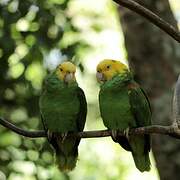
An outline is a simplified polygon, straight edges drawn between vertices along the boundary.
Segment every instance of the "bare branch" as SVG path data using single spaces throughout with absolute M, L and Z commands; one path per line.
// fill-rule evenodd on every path
M 136 135 L 151 134 L 161 134 L 168 135 L 174 137 L 178 139 L 180 139 L 180 129 L 176 128 L 172 126 L 168 126 L 152 125 L 153 126 L 142 127 L 131 129 L 129 131 L 129 135 L 136 134 Z M 113 135 L 111 130 L 99 130 L 97 131 L 87 131 L 76 133 L 77 134 L 73 133 L 70 135 L 75 136 L 77 136 L 81 138 L 92 138 L 105 137 Z M 124 132 L 123 131 L 119 131 L 118 134 L 120 136 L 125 136 Z
M 177 41 L 180 42 L 180 32 L 175 28 L 167 22 L 165 21 L 157 15 L 148 9 L 142 6 L 138 3 L 132 0 L 112 0 L 115 2 L 120 5 L 125 7 L 133 11 L 149 20 L 149 21 L 157 26 L 161 29 L 168 34 Z
M 178 126 L 180 129 L 180 74 L 179 76 L 175 86 L 173 100 L 173 109 L 172 107 L 173 111 L 173 118 L 174 120 L 173 125 Z
M 26 137 L 35 138 L 42 137 L 46 137 L 46 132 L 44 130 L 32 131 L 24 130 L 16 126 L 8 121 L 7 121 L 2 118 L 0 118 L 0 124 L 5 127 L 18 134 Z
M 138 135 L 149 134 L 155 133 L 153 134 L 162 134 L 167 135 L 180 139 L 180 129 L 177 128 L 173 126 L 167 126 L 151 125 L 153 126 L 142 127 L 131 129 L 130 129 L 129 133 L 130 135 L 134 134 Z M 24 130 L 5 120 L 1 118 L 0 119 L 0 124 L 5 127 L 18 134 L 27 137 L 34 138 L 47 137 L 47 135 L 45 131 L 43 130 L 38 130 L 34 131 Z M 100 130 L 96 131 L 87 131 L 75 133 L 71 133 L 67 136 L 71 136 L 83 138 L 90 138 L 107 137 L 112 135 L 112 134 L 111 130 Z M 124 132 L 119 130 L 118 135 L 123 136 L 124 136 Z

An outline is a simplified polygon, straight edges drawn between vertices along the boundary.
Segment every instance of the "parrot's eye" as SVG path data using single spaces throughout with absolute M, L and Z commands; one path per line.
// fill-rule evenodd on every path
M 110 67 L 110 65 L 108 65 L 107 68 L 108 70 Z
M 61 73 L 63 70 L 61 67 L 60 69 Z

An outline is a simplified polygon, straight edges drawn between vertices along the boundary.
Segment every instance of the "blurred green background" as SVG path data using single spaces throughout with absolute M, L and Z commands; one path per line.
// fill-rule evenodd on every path
M 105 129 L 99 114 L 98 105 L 98 95 L 99 87 L 95 78 L 95 68 L 98 62 L 105 58 L 120 59 L 127 64 L 127 53 L 124 44 L 124 40 L 118 14 L 117 5 L 109 0 L 21 0 L 0 0 L 0 106 L 0 116 L 5 118 L 25 129 L 40 129 L 39 120 L 39 116 L 38 99 L 41 92 L 42 82 L 47 73 L 54 69 L 58 63 L 69 59 L 78 65 L 77 80 L 80 86 L 84 89 L 88 103 L 88 114 L 86 126 L 85 130 Z M 0 180 L 7 178 L 9 180 L 33 180 L 37 179 L 42 180 L 50 179 L 55 180 L 63 180 L 67 179 L 76 180 L 133 180 L 136 178 L 139 180 L 158 180 L 159 178 L 155 163 L 151 154 L 152 170 L 147 173 L 140 173 L 135 167 L 130 153 L 124 151 L 119 145 L 112 142 L 111 138 L 82 139 L 79 149 L 79 160 L 76 168 L 73 172 L 66 174 L 60 173 L 54 164 L 52 151 L 45 139 L 30 139 L 22 137 L 0 126 Z M 170 0 L 171 6 L 176 17 L 180 19 L 180 5 L 179 0 Z

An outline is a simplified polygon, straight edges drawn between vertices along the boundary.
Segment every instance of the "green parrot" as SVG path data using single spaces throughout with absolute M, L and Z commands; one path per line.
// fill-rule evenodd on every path
M 149 102 L 147 97 L 145 93 L 137 83 L 135 82 L 131 73 L 128 69 L 126 65 L 118 61 L 109 59 L 105 59 L 98 64 L 97 69 L 97 79 L 101 84 L 99 96 L 99 103 L 101 116 L 104 124 L 108 129 L 112 130 L 112 139 L 116 142 L 120 144 L 126 151 L 131 151 L 136 167 L 142 172 L 150 170 L 150 161 L 149 157 L 150 145 L 150 135 L 128 135 L 129 128 L 134 128 L 138 127 L 151 125 L 151 111 Z M 118 136 L 117 134 L 118 130 L 123 130 L 126 136 Z
M 48 135 L 48 141 L 52 146 L 55 151 L 56 158 L 56 162 L 58 166 L 61 171 L 69 171 L 75 168 L 78 155 L 78 146 L 80 142 L 80 138 L 68 136 L 68 132 L 78 132 L 83 131 L 86 119 L 87 109 L 87 105 L 85 96 L 83 91 L 78 85 L 75 78 L 76 66 L 70 62 L 65 62 L 59 65 L 58 65 L 54 72 L 47 76 L 45 80 L 42 94 L 40 97 L 39 104 L 42 121 L 45 129 Z

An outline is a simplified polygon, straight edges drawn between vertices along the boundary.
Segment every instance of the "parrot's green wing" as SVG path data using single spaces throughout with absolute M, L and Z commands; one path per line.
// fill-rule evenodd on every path
M 77 94 L 80 104 L 80 110 L 78 116 L 77 122 L 77 126 L 79 131 L 83 131 L 85 125 L 87 110 L 87 104 L 85 95 L 83 91 L 79 86 L 77 90 Z
M 151 125 L 151 116 L 152 116 L 150 104 L 148 99 L 147 96 L 143 90 L 137 83 L 133 82 L 129 85 L 128 90 L 129 88 L 129 95 L 131 107 L 132 112 L 136 120 L 137 126 L 138 127 L 147 126 Z M 150 137 L 149 135 L 145 135 L 146 140 L 146 144 L 145 149 L 146 151 L 150 151 Z
M 87 112 L 87 104 L 85 95 L 83 91 L 79 86 L 77 90 L 77 94 L 80 104 L 80 110 L 76 121 L 77 123 L 77 127 L 79 132 L 83 131 L 85 125 Z M 80 142 L 81 138 L 76 138 L 76 141 L 75 146 L 78 146 Z
M 43 127 L 46 132 L 46 134 L 48 130 L 46 124 L 44 120 L 41 112 L 40 111 L 40 116 L 41 122 Z M 44 92 L 46 87 L 46 82 L 47 84 L 46 80 L 47 82 L 47 77 L 43 80 L 42 87 L 42 92 Z
M 47 84 L 48 82 L 48 78 L 51 76 L 49 75 L 43 80 L 42 87 L 42 94 L 46 89 Z M 40 116 L 41 122 L 43 127 L 47 134 L 48 129 L 46 124 L 44 120 L 41 112 L 40 111 Z

